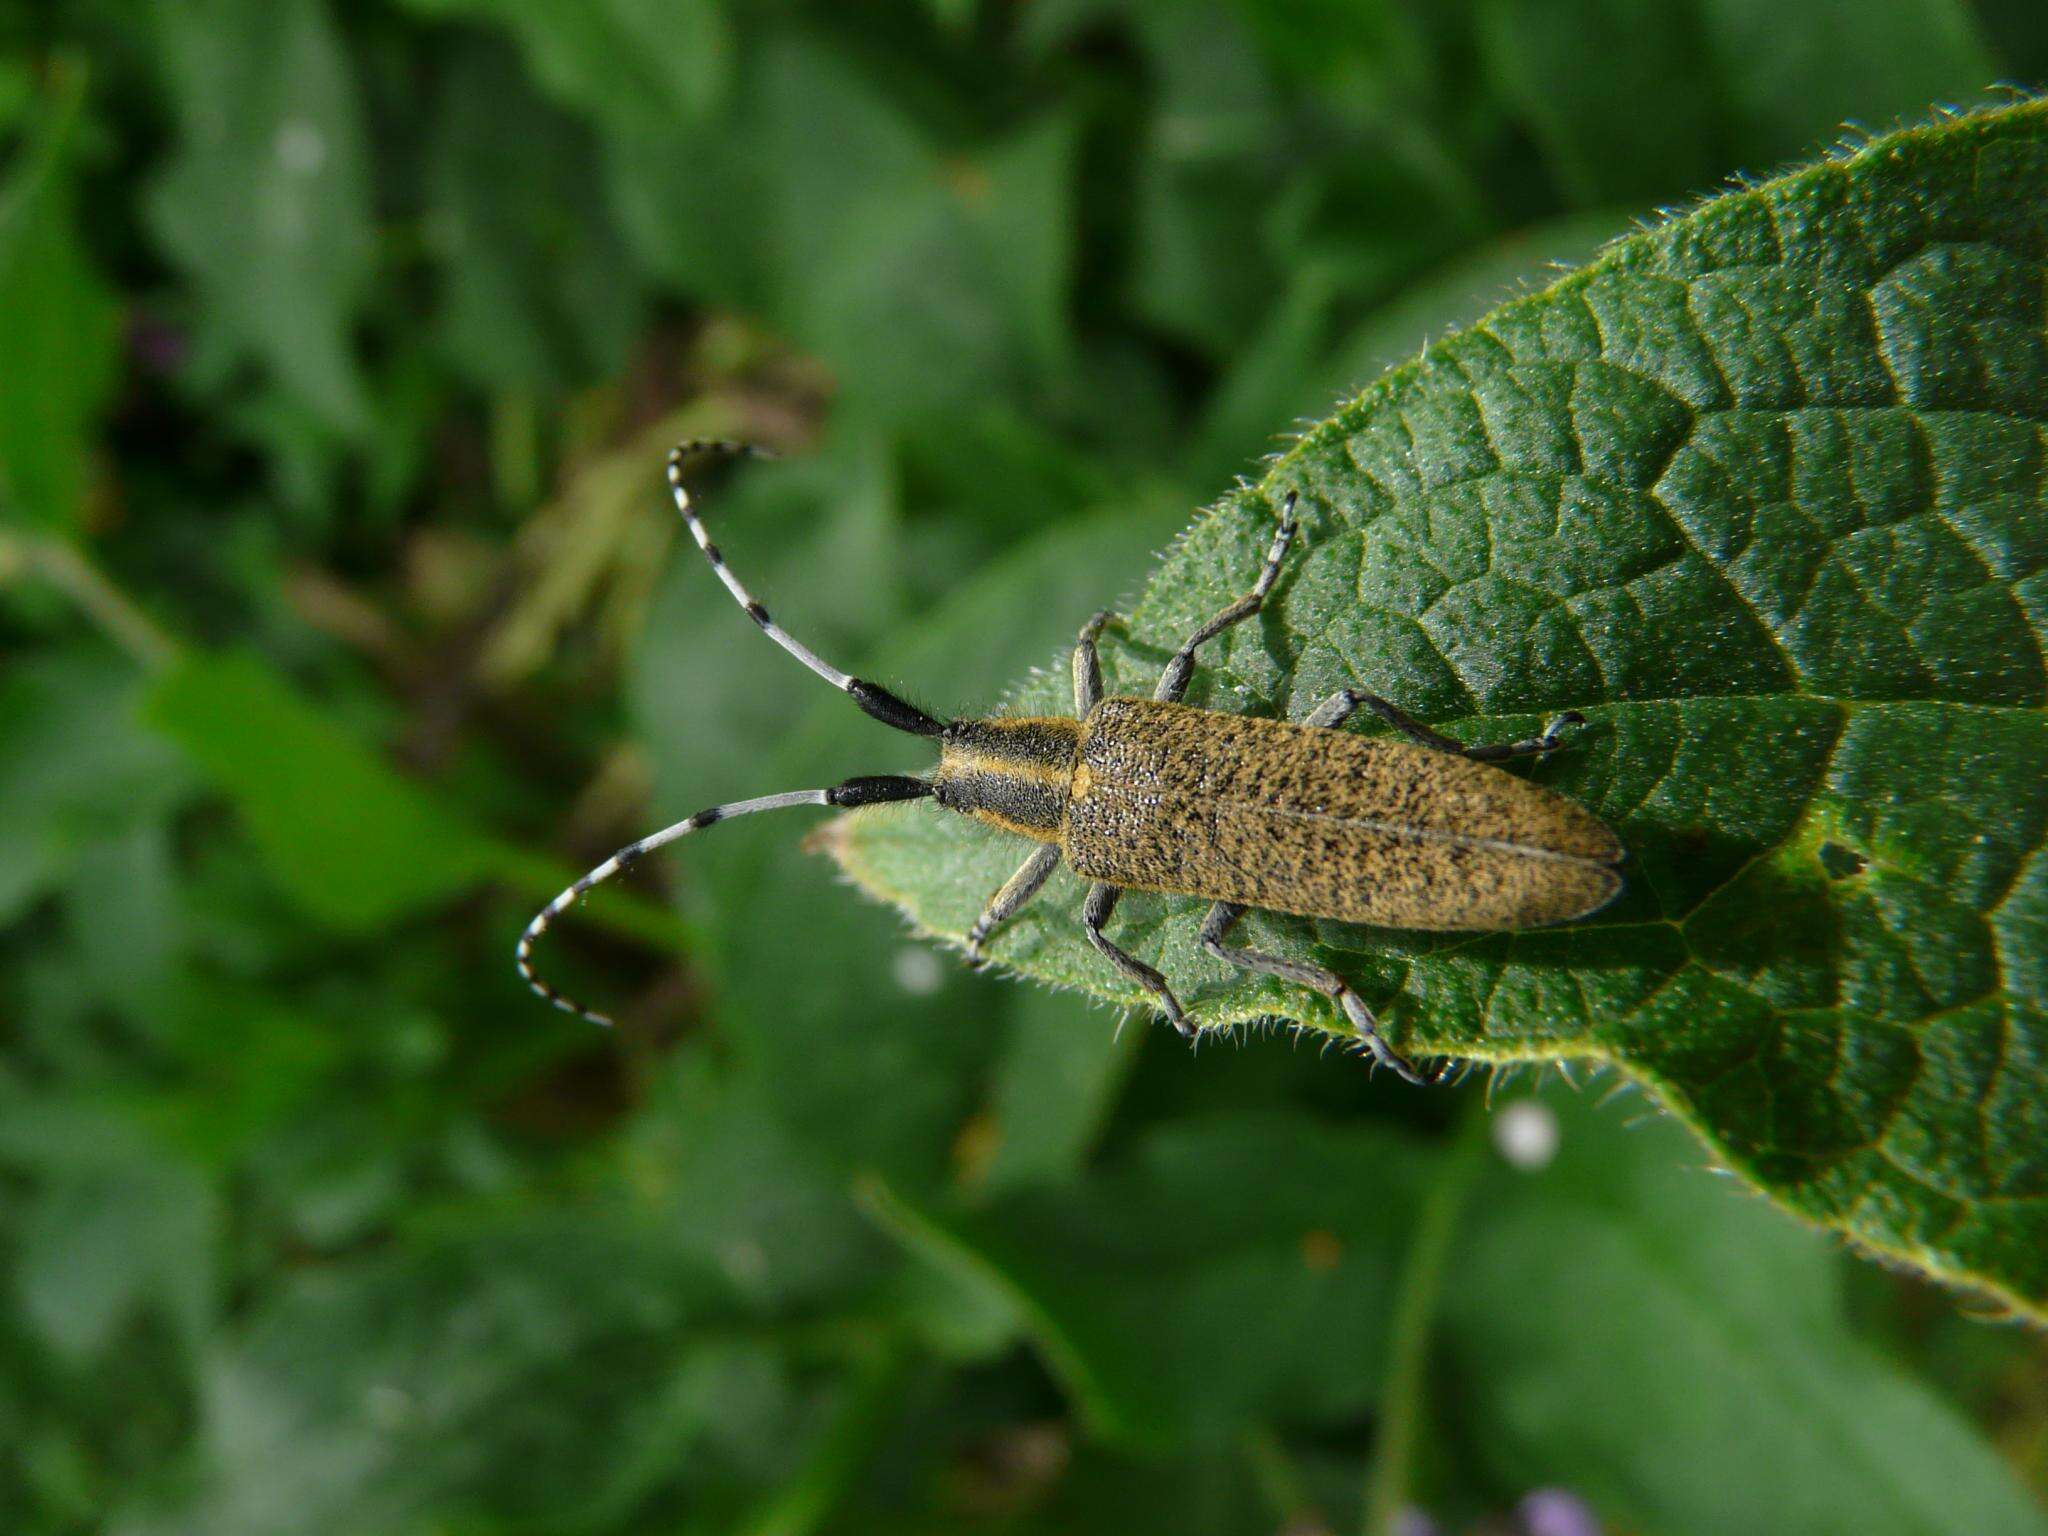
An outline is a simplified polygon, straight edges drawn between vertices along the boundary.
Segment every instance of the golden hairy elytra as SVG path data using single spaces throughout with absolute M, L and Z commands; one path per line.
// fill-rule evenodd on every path
M 674 501 L 719 579 L 767 636 L 885 725 L 938 741 L 941 761 L 929 778 L 885 774 L 711 807 L 622 849 L 557 896 L 528 925 L 515 950 L 521 975 L 549 1003 L 602 1024 L 610 1020 L 559 993 L 531 969 L 531 947 L 564 909 L 638 858 L 692 832 L 736 816 L 800 806 L 853 806 L 926 798 L 1038 845 L 989 902 L 967 937 L 970 963 L 979 963 L 988 937 L 1035 896 L 1062 861 L 1090 883 L 1081 914 L 1087 939 L 1118 971 L 1147 989 L 1183 1036 L 1195 1033 L 1166 977 L 1114 944 L 1104 928 L 1125 889 L 1210 899 L 1199 942 L 1211 956 L 1322 992 L 1336 1003 L 1375 1057 L 1415 1083 L 1425 1080 L 1380 1038 L 1372 1012 L 1344 979 L 1322 966 L 1227 944 L 1228 932 L 1247 908 L 1406 929 L 1495 932 L 1567 921 L 1596 911 L 1619 893 L 1622 846 L 1609 828 L 1572 799 L 1489 766 L 1503 759 L 1554 752 L 1579 714 L 1567 710 L 1529 739 L 1473 748 L 1435 731 L 1376 695 L 1341 689 L 1296 724 L 1182 705 L 1199 647 L 1259 611 L 1277 580 L 1296 526 L 1290 492 L 1258 578 L 1249 592 L 1193 632 L 1168 662 L 1150 699 L 1103 696 L 1095 642 L 1110 615 L 1098 614 L 1083 628 L 1072 656 L 1075 716 L 937 720 L 886 689 L 833 668 L 780 627 L 732 573 L 687 495 L 681 472 L 693 454 L 756 452 L 742 443 L 683 443 L 668 458 Z M 1338 729 L 1361 707 L 1397 729 L 1404 739 L 1355 737 Z

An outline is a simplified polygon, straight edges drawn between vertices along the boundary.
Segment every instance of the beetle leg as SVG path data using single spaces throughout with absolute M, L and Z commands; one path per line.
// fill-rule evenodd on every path
M 1102 680 L 1096 645 L 1097 637 L 1113 615 L 1108 609 L 1095 614 L 1080 632 L 1072 658 L 1075 710 L 1076 717 L 1085 719 L 1099 702 L 1102 692 Z
M 1549 721 L 1540 735 L 1511 742 L 1471 747 L 1420 722 L 1383 697 L 1347 689 L 1332 695 L 1303 722 L 1308 726 L 1333 728 L 1343 723 L 1361 704 L 1416 743 L 1484 762 L 1557 751 L 1565 744 L 1561 734 L 1565 727 L 1584 723 L 1584 717 L 1576 710 L 1562 712 Z
M 1333 694 L 1314 709 L 1301 723 L 1308 728 L 1337 728 L 1344 724 L 1364 700 L 1366 696 L 1354 690 L 1344 689 Z
M 1513 742 L 1464 748 L 1465 755 L 1476 761 L 1495 761 L 1520 756 L 1546 754 L 1560 749 L 1564 744 L 1561 733 L 1566 726 L 1584 724 L 1584 717 L 1577 710 L 1561 712 L 1548 722 L 1540 735 Z
M 1298 493 L 1290 491 L 1284 499 L 1281 518 L 1267 553 L 1265 564 L 1252 590 L 1205 623 L 1191 635 L 1169 661 L 1154 691 L 1155 702 L 1175 703 L 1181 701 L 1192 674 L 1194 653 L 1201 645 L 1259 611 L 1278 578 L 1284 556 L 1298 526 L 1294 514 Z
M 1379 1036 L 1376 1020 L 1359 995 L 1340 977 L 1322 966 L 1224 944 L 1224 937 L 1246 910 L 1242 905 L 1219 901 L 1211 907 L 1200 932 L 1201 947 L 1213 957 L 1247 969 L 1271 975 L 1328 995 L 1338 1004 L 1376 1060 L 1413 1085 L 1427 1086 L 1441 1079 L 1424 1076 Z
M 978 969 L 984 964 L 983 945 L 992 932 L 1014 915 L 1038 893 L 1060 862 L 1061 850 L 1055 843 L 1038 847 L 993 896 L 970 930 L 967 941 L 967 964 Z
M 1107 938 L 1102 929 L 1122 893 L 1121 889 L 1104 882 L 1095 882 L 1090 888 L 1084 903 L 1082 922 L 1088 939 L 1120 972 L 1144 986 L 1157 998 L 1169 1022 L 1184 1038 L 1193 1038 L 1196 1031 L 1187 1020 L 1180 1004 L 1162 974 L 1124 951 Z

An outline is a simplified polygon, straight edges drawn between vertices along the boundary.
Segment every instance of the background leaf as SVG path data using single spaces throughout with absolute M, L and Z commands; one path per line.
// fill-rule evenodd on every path
M 446 281 L 445 340 L 459 366 L 481 384 L 558 391 L 570 378 L 618 372 L 642 319 L 640 286 L 619 242 L 595 212 L 601 195 L 593 146 L 578 124 L 561 118 L 536 96 L 508 57 L 498 50 L 478 46 L 456 61 L 443 105 L 430 180 Z
M 1791 1207 L 1881 1250 L 2038 1312 L 2048 1304 L 2048 1163 L 2042 1162 L 2044 999 L 2032 975 L 2048 737 L 2042 730 L 2040 409 L 2048 391 L 2041 313 L 2048 112 L 2029 104 L 1906 133 L 1628 239 L 1555 288 L 1509 305 L 1373 386 L 1193 528 L 1155 574 L 1109 664 L 1112 690 L 1140 691 L 1180 636 L 1244 585 L 1283 489 L 1302 489 L 1305 535 L 1266 614 L 1215 647 L 1190 702 L 1298 717 L 1338 686 L 1364 686 L 1470 740 L 1520 735 L 1554 709 L 1584 708 L 1595 721 L 1579 748 L 1533 770 L 1614 823 L 1631 852 L 1628 894 L 1594 921 L 1552 932 L 1458 940 L 1254 919 L 1258 947 L 1315 956 L 1357 978 L 1405 1049 L 1499 1060 L 1560 1055 L 1619 1061 L 1648 1080 L 1749 1178 Z M 1016 852 L 946 818 L 897 812 L 856 817 L 832 844 L 848 871 L 935 933 L 961 934 Z M 1273 1013 L 1342 1032 L 1321 998 L 1218 967 L 1195 947 L 1200 901 L 1142 896 L 1124 904 L 1120 929 L 1210 1026 Z M 1069 874 L 992 951 L 1025 974 L 1140 1003 L 1081 941 Z M 1013 697 L 1017 709 L 1066 710 L 1065 683 L 1050 675 Z
M 162 14 L 156 21 L 181 124 L 180 152 L 155 189 L 151 210 L 166 247 L 203 287 L 224 354 L 259 358 L 325 424 L 337 431 L 360 431 L 366 410 L 350 334 L 373 257 L 366 150 L 353 81 L 322 0 L 213 0 L 202 6 Z
M 8 365 L 0 371 L 0 518 L 46 529 L 74 530 L 83 522 L 87 464 L 93 430 L 110 394 L 119 339 L 117 306 L 80 243 L 76 226 L 74 158 L 84 80 L 76 64 L 57 98 L 48 105 L 35 137 L 20 152 L 0 193 L 0 334 L 8 338 Z
M 978 1211 L 935 1210 L 897 1199 L 884 1207 L 907 1241 L 940 1264 L 953 1265 L 1010 1297 L 1091 1421 L 1104 1434 L 1156 1446 L 1217 1440 L 1271 1415 L 1321 1417 L 1353 1412 L 1375 1399 L 1392 1278 L 1385 1260 L 1414 1221 L 1415 1177 L 1407 1149 L 1387 1137 L 1319 1133 L 1283 1120 L 1246 1119 L 1189 1125 L 1155 1137 L 1082 1185 L 1039 1196 L 1024 1194 Z
M 235 798 L 279 880 L 316 915 L 341 927 L 372 928 L 453 893 L 476 879 L 486 859 L 483 840 L 360 747 L 251 656 L 198 657 L 180 663 L 155 685 L 146 707 L 149 720 Z
M 134 714 L 142 688 L 126 666 L 106 656 L 48 659 L 41 666 L 15 668 L 0 687 L 0 918 L 12 920 L 70 869 L 81 851 L 102 838 L 159 822 L 191 792 L 191 782 L 172 750 L 140 728 Z
M 1957 93 L 1987 89 L 2000 75 L 1985 47 L 1980 13 L 1957 0 L 1906 0 L 1848 23 L 1851 11 L 1834 0 L 1783 11 L 1756 0 L 1710 0 L 1699 8 L 1705 43 L 1729 89 L 1735 153 L 1752 169 L 1763 169 L 1782 156 L 1787 141 L 1829 136 L 1845 121 L 1878 128 L 1897 115 L 1918 112 L 1930 101 L 1954 101 Z
M 724 86 L 730 48 L 728 29 L 718 0 L 683 0 L 683 4 L 643 0 L 608 0 L 567 9 L 532 0 L 406 0 L 415 10 L 434 15 L 462 15 L 498 24 L 516 39 L 537 82 L 567 104 L 625 128 L 700 118 L 715 103 Z
M 1561 1122 L 1559 1157 L 1538 1178 L 1500 1165 L 1475 1196 L 1470 1232 L 1450 1265 L 1445 1326 L 1456 1375 L 1487 1388 L 1471 1396 L 1478 1418 L 1461 1428 L 1478 1454 L 1584 1491 L 1614 1520 L 1658 1531 L 1707 1533 L 1760 1525 L 1779 1531 L 1940 1531 L 2039 1532 L 2042 1513 L 2018 1497 L 1943 1408 L 1849 1334 L 1826 1245 L 1702 1172 L 1678 1133 L 1667 1126 L 1626 1137 L 1621 1116 L 1551 1092 L 1540 1103 Z M 1677 1449 L 1755 1432 L 1757 1451 L 1743 1456 L 1741 1476 Z M 1642 1390 L 1651 1379 L 1685 1381 L 1682 1395 Z M 1613 1369 L 1620 1359 L 1640 1362 L 1640 1372 Z

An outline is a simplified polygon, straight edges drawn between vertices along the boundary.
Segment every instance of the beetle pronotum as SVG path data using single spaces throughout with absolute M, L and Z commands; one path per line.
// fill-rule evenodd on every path
M 1194 631 L 1167 662 L 1151 698 L 1103 697 L 1095 641 L 1111 615 L 1097 613 L 1082 630 L 1072 656 L 1075 717 L 934 718 L 885 688 L 832 667 L 783 629 L 733 574 L 690 501 L 682 470 L 695 453 L 754 453 L 747 444 L 692 440 L 670 453 L 667 474 L 676 506 L 718 578 L 766 636 L 885 725 L 939 742 L 940 762 L 930 778 L 886 774 L 713 806 L 623 848 L 567 888 L 534 917 L 516 945 L 517 966 L 534 991 L 557 1007 L 601 1024 L 611 1022 L 546 983 L 531 968 L 531 946 L 581 895 L 646 854 L 724 819 L 799 806 L 857 806 L 924 798 L 1040 844 L 989 901 L 967 937 L 969 963 L 979 964 L 988 937 L 1036 895 L 1062 861 L 1090 883 L 1081 914 L 1086 938 L 1119 972 L 1147 989 L 1182 1036 L 1196 1032 L 1163 974 L 1116 946 L 1103 929 L 1127 888 L 1211 899 L 1199 941 L 1210 956 L 1316 990 L 1333 999 L 1375 1057 L 1413 1083 L 1425 1080 L 1380 1037 L 1371 1010 L 1344 979 L 1320 965 L 1227 945 L 1226 934 L 1248 907 L 1402 929 L 1494 932 L 1565 921 L 1597 911 L 1620 890 L 1621 843 L 1601 821 L 1568 797 L 1485 765 L 1560 748 L 1560 732 L 1583 717 L 1566 710 L 1533 738 L 1473 748 L 1429 728 L 1378 695 L 1340 689 L 1297 725 L 1182 705 L 1199 647 L 1259 611 L 1277 580 L 1296 525 L 1291 491 L 1253 588 Z M 1407 739 L 1353 737 L 1336 729 L 1363 706 Z

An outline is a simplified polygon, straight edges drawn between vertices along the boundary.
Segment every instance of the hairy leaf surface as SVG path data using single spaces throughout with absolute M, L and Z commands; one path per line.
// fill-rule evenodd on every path
M 1575 746 L 1529 771 L 1602 814 L 1629 847 L 1624 896 L 1594 920 L 1556 930 L 1473 938 L 1251 916 L 1243 941 L 1331 965 L 1356 982 L 1402 1050 L 1494 1061 L 1564 1058 L 1618 1064 L 1645 1081 L 1751 1183 L 1864 1246 L 2048 1314 L 2048 956 L 2048 749 L 2042 631 L 2048 620 L 2048 336 L 2048 105 L 2029 103 L 1907 130 L 1635 235 L 1547 290 L 1510 303 L 1378 380 L 1194 523 L 1105 642 L 1110 691 L 1143 694 L 1186 632 L 1251 584 L 1281 496 L 1299 491 L 1304 530 L 1267 610 L 1204 650 L 1190 703 L 1297 719 L 1338 687 L 1367 688 L 1468 741 L 1518 737 L 1565 707 L 1590 717 Z M 923 805 L 861 815 L 830 842 L 847 870 L 929 932 L 957 941 L 1025 849 Z M 1276 1015 L 1341 1034 L 1323 998 L 1212 962 L 1195 945 L 1201 899 L 1131 895 L 1114 920 L 1118 940 L 1165 971 L 1205 1027 Z M 1121 1003 L 1142 1001 L 1082 940 L 1076 880 L 1063 873 L 992 948 L 1000 966 Z M 1017 712 L 1070 710 L 1063 666 L 1011 695 Z

